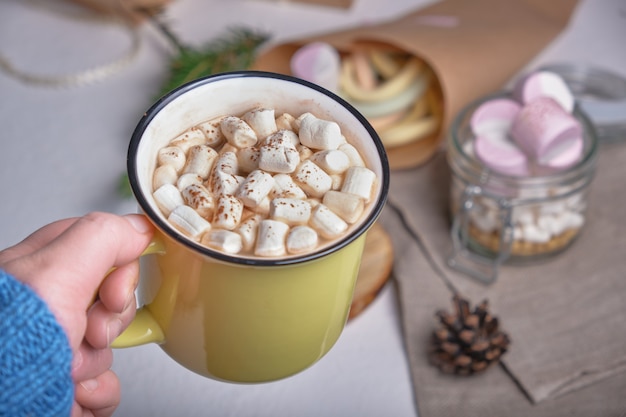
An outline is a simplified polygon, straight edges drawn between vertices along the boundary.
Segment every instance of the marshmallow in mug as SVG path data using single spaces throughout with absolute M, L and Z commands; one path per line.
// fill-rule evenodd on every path
M 254 108 L 242 115 L 228 115 L 196 125 L 174 139 L 158 152 L 157 167 L 153 175 L 154 199 L 173 227 L 200 244 L 226 253 L 265 257 L 297 255 L 314 251 L 329 241 L 345 235 L 358 220 L 369 202 L 377 178 L 374 172 L 365 166 L 364 160 L 356 148 L 348 143 L 337 122 L 320 119 L 308 112 L 297 117 L 287 114 L 275 115 L 274 109 Z
M 545 71 L 539 71 L 521 79 L 514 88 L 513 99 L 500 98 L 487 101 L 477 108 L 471 119 L 471 126 L 475 136 L 474 151 L 477 158 L 486 166 L 493 170 L 507 175 L 524 176 L 540 175 L 568 168 L 580 160 L 583 152 L 583 132 L 579 121 L 571 114 L 574 104 L 573 95 L 563 80 L 557 74 Z

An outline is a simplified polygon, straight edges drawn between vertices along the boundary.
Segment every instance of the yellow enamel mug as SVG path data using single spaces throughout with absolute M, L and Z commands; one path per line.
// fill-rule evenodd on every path
M 218 380 L 243 383 L 265 382 L 287 377 L 308 368 L 328 352 L 340 336 L 348 316 L 367 231 L 377 218 L 385 202 L 389 184 L 388 162 L 382 143 L 365 118 L 339 97 L 317 86 L 295 78 L 266 72 L 242 71 L 211 76 L 194 81 L 169 93 L 152 106 L 139 122 L 132 136 L 128 153 L 128 173 L 132 188 L 141 209 L 157 228 L 153 253 L 142 257 L 138 299 L 140 307 L 132 324 L 114 343 L 114 347 L 127 347 L 157 342 L 167 354 L 183 366 L 199 374 Z M 373 200 L 360 222 L 341 239 L 312 253 L 296 257 L 270 258 L 239 257 L 212 250 L 185 237 L 170 226 L 152 198 L 152 178 L 159 150 L 180 133 L 197 124 L 223 115 L 240 115 L 255 107 L 274 108 L 277 115 L 287 112 L 295 116 L 309 111 L 318 117 L 336 121 L 349 142 L 359 149 L 367 164 L 377 175 Z

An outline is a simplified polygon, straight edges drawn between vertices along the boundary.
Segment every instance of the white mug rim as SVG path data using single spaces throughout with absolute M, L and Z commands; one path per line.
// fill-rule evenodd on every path
M 142 117 L 138 123 L 131 137 L 128 149 L 127 160 L 127 172 L 132 191 L 143 213 L 149 217 L 159 230 L 179 243 L 195 252 L 206 256 L 233 264 L 263 266 L 292 265 L 310 261 L 324 257 L 350 244 L 371 227 L 380 214 L 386 202 L 389 189 L 390 175 L 388 158 L 383 144 L 375 130 L 363 115 L 350 104 L 337 95 L 317 85 L 301 79 L 283 74 L 261 71 L 244 70 L 217 74 L 200 78 L 182 85 L 166 94 L 156 101 Z M 366 130 L 372 140 L 380 159 L 381 171 L 382 175 L 379 194 L 370 211 L 367 218 L 360 222 L 359 226 L 343 238 L 320 250 L 294 257 L 272 258 L 247 257 L 239 255 L 232 255 L 212 249 L 194 241 L 173 230 L 171 226 L 158 215 L 153 207 L 145 196 L 140 184 L 137 166 L 137 157 L 139 145 L 146 130 L 156 115 L 175 99 L 195 88 L 206 84 L 239 77 L 271 78 L 295 83 L 315 90 L 329 97 L 338 103 L 351 113 Z

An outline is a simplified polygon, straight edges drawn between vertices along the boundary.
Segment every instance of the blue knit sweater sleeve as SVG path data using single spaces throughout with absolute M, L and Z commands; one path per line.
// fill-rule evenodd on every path
M 71 375 L 72 352 L 65 333 L 43 300 L 36 295 L 31 289 L 0 269 L 0 417 L 24 417 L 28 416 L 47 417 L 69 416 L 73 401 L 74 387 Z

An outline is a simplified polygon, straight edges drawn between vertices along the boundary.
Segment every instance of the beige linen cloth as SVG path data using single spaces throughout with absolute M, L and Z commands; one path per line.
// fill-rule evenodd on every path
M 406 344 L 420 417 L 447 416 L 479 417 L 492 416 L 585 416 L 622 417 L 626 415 L 626 224 L 624 215 L 626 166 L 626 142 L 601 145 L 599 154 L 597 174 L 592 184 L 587 222 L 580 236 L 568 250 L 548 261 L 526 266 L 503 266 L 496 282 L 488 287 L 449 268 L 445 262 L 452 249 L 448 203 L 450 172 L 443 150 L 422 167 L 392 173 L 390 197 L 380 221 L 392 237 L 395 252 L 394 273 L 398 288 Z M 452 290 L 468 297 L 473 305 L 487 298 L 492 312 L 500 318 L 502 327 L 512 338 L 511 348 L 503 358 L 503 366 L 496 365 L 482 374 L 466 377 L 444 375 L 428 363 L 427 354 L 430 334 L 436 322 L 434 315 L 438 309 L 452 310 Z

